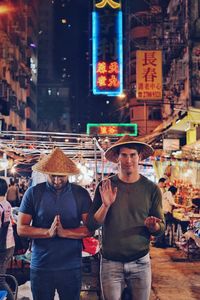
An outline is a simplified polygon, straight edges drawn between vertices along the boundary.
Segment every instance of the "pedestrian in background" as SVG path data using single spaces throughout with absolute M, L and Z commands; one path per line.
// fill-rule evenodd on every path
M 55 148 L 51 153 L 39 161 L 32 169 L 36 171 L 47 174 L 47 182 L 41 183 L 35 186 L 29 187 L 22 200 L 18 220 L 18 231 L 19 235 L 29 237 L 33 239 L 30 276 L 31 280 L 31 288 L 33 296 L 33 300 L 54 300 L 55 290 L 57 290 L 60 300 L 79 300 L 81 287 L 82 238 L 91 235 L 85 224 L 84 226 L 91 203 L 91 199 L 88 192 L 83 187 L 73 184 L 68 181 L 68 176 L 78 174 L 79 170 L 72 160 L 65 155 L 59 148 Z
M 165 234 L 164 232 L 161 236 L 155 237 L 153 239 L 153 245 L 156 247 L 160 248 L 164 248 L 166 247 L 165 240 Z M 166 190 L 165 191 L 166 185 L 166 181 L 167 179 L 163 177 L 161 177 L 158 181 L 158 185 L 161 191 L 162 197 L 163 195 L 164 194 Z
M 174 208 L 179 208 L 184 207 L 175 202 L 175 198 L 174 198 L 177 192 L 177 188 L 174 186 L 170 186 L 167 191 L 163 194 L 162 201 L 163 205 L 163 209 L 165 217 L 167 223 L 171 223 L 173 219 L 172 213 Z
M 8 187 L 6 182 L 4 179 L 0 178 L 0 290 L 6 290 L 8 294 L 6 299 L 9 300 L 13 300 L 14 298 L 13 294 L 5 279 L 4 275 L 6 274 L 6 271 L 9 263 L 13 256 L 15 243 L 14 240 L 12 224 L 11 215 L 12 209 L 10 204 L 6 199 L 6 195 Z
M 165 193 L 165 189 L 166 185 L 165 187 L 166 179 L 167 178 L 161 177 L 158 181 L 158 185 L 163 195 L 164 191 Z
M 105 156 L 107 160 L 118 164 L 118 174 L 113 176 L 99 184 L 96 190 L 92 206 L 88 216 L 88 228 L 93 231 L 102 225 L 102 249 L 101 272 L 101 280 L 102 292 L 105 300 L 120 300 L 126 284 L 130 292 L 132 300 L 148 300 L 150 295 L 151 285 L 151 269 L 149 253 L 150 241 L 151 235 L 161 235 L 164 231 L 164 217 L 162 209 L 161 194 L 159 187 L 155 184 L 139 173 L 139 162 L 153 154 L 153 149 L 148 144 L 136 141 L 133 137 L 126 135 L 119 140 L 106 151 Z
M 19 206 L 20 204 L 20 195 L 18 186 L 17 186 L 13 180 L 12 181 L 11 179 L 10 184 L 8 188 L 7 195 L 7 199 L 13 208 L 14 207 Z
M 167 191 L 163 193 L 162 198 L 162 202 L 165 220 L 166 225 L 166 229 L 165 233 L 158 238 L 155 243 L 156 248 L 157 247 L 164 248 L 175 245 L 174 244 L 174 236 L 177 228 L 177 221 L 174 219 L 173 214 L 173 209 L 176 208 L 187 208 L 183 205 L 179 204 L 175 202 L 175 196 L 178 190 L 176 186 L 175 188 L 173 185 L 169 187 Z

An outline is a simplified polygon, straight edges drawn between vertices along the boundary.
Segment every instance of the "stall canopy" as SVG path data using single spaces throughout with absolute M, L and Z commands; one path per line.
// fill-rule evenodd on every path
M 93 137 L 87 135 L 75 134 L 60 133 L 52 132 L 35 132 L 27 131 L 29 132 L 17 131 L 6 131 L 0 133 L 0 162 L 4 159 L 5 163 L 5 153 L 9 163 L 7 167 L 10 171 L 12 170 L 11 165 L 19 175 L 30 175 L 32 165 L 36 163 L 41 155 L 42 154 L 48 154 L 53 148 L 58 147 L 62 149 L 68 156 L 77 162 L 84 161 L 88 161 L 93 162 L 93 165 L 97 165 L 97 161 L 103 159 L 104 149 L 109 146 L 112 139 L 106 140 L 105 138 L 100 141 Z M 6 167 L 0 163 L 1 171 Z
M 140 137 L 137 138 L 137 140 L 148 143 L 149 144 L 155 149 L 162 149 L 163 147 L 163 145 L 162 141 L 165 134 L 165 132 L 166 134 L 172 125 L 173 123 L 174 118 L 169 118 L 169 119 L 164 121 L 159 125 L 155 128 L 153 132 L 144 136 Z
M 167 140 L 175 141 L 175 139 L 179 140 L 180 145 L 179 152 L 179 158 L 200 161 L 200 149 L 199 145 L 200 141 L 200 109 L 190 107 L 187 111 L 185 110 L 178 113 L 175 117 L 171 117 L 163 122 L 158 126 L 156 128 L 152 133 L 138 138 L 141 141 L 146 142 L 152 145 L 156 149 L 161 149 L 165 150 L 163 143 L 164 139 Z
M 185 132 L 191 129 L 200 125 L 200 109 L 195 108 L 191 107 L 190 106 L 186 113 L 185 114 L 184 118 L 181 118 L 177 117 L 175 121 L 172 125 L 170 129 L 170 130 L 181 131 L 185 131 Z

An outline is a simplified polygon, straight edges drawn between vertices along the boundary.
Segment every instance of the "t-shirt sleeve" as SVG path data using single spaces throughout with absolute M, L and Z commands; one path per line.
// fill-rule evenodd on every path
M 83 195 L 82 200 L 82 214 L 88 213 L 91 206 L 92 202 L 89 192 L 85 189 L 83 187 L 82 192 Z
M 157 236 L 158 236 L 164 233 L 165 227 L 165 222 L 164 215 L 162 207 L 162 195 L 160 190 L 159 187 L 155 186 L 155 187 L 152 194 L 152 206 L 149 215 L 154 216 L 162 220 L 160 224 L 160 230 L 154 233 L 151 234 Z
M 33 195 L 32 187 L 31 187 L 27 189 L 23 197 L 20 205 L 19 212 L 23 212 L 21 213 L 32 215 L 34 211 L 33 200 L 32 193 Z
M 99 190 L 99 184 L 96 189 L 93 202 L 91 207 L 89 213 L 87 221 L 87 227 L 92 231 L 97 229 L 103 225 L 99 224 L 98 224 L 94 217 L 95 214 L 102 204 L 101 196 Z

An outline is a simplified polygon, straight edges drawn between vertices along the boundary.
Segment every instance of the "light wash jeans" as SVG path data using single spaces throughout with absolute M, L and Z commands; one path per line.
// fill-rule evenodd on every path
M 120 300 L 125 286 L 127 286 L 131 293 L 131 300 L 148 300 L 150 296 L 151 286 L 151 266 L 149 253 L 143 257 L 134 261 L 128 262 L 126 263 L 108 260 L 104 258 L 101 259 L 101 265 L 100 272 L 102 295 L 103 293 L 104 300 Z

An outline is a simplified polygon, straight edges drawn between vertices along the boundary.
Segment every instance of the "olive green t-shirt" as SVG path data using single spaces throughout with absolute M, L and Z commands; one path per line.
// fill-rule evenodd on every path
M 102 228 L 102 254 L 105 258 L 117 261 L 122 261 L 126 262 L 137 259 L 147 254 L 149 250 L 150 238 L 150 232 L 144 224 L 144 220 L 149 216 L 154 216 L 163 220 L 160 230 L 155 235 L 163 234 L 164 230 L 164 218 L 162 208 L 161 193 L 159 187 L 142 175 L 140 175 L 140 179 L 133 183 L 126 183 L 120 180 L 117 175 L 110 177 L 112 187 L 117 187 L 117 193 L 116 200 L 109 209 Z M 99 187 L 97 187 L 92 207 L 89 213 L 88 220 L 88 225 L 89 229 L 94 230 L 100 226 L 94 219 L 94 215 L 102 203 L 99 191 Z

